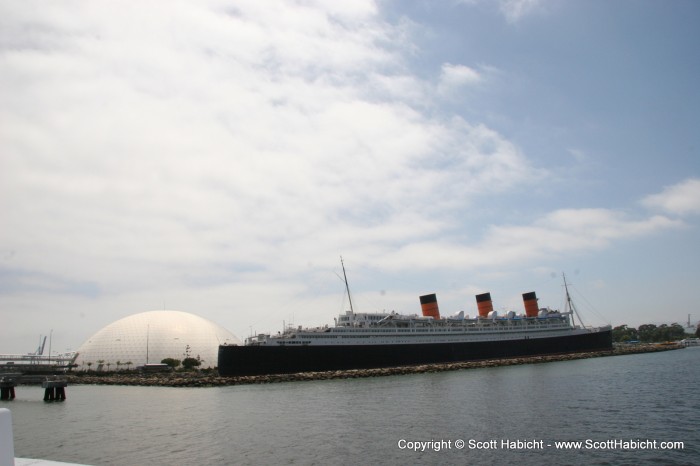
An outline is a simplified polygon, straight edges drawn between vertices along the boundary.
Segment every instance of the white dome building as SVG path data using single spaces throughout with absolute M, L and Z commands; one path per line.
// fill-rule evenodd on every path
M 188 345 L 190 357 L 198 357 L 202 360 L 201 368 L 216 367 L 218 359 L 218 348 L 221 343 L 240 344 L 240 340 L 222 327 L 196 315 L 179 311 L 163 310 L 139 313 L 118 320 L 106 326 L 92 336 L 78 349 L 75 363 L 82 369 L 88 369 L 87 363 L 92 363 L 90 367 L 97 370 L 101 360 L 104 369 L 117 370 L 136 367 L 149 363 L 159 363 L 166 358 L 184 360 Z

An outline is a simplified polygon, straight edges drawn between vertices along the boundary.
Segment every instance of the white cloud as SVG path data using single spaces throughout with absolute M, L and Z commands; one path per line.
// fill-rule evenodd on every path
M 544 10 L 547 0 L 499 0 L 495 2 L 492 0 L 457 0 L 457 3 L 469 6 L 484 4 L 498 6 L 499 11 L 509 23 L 514 24 L 526 17 L 533 14 Z
M 643 199 L 642 203 L 649 208 L 658 209 L 677 215 L 683 215 L 696 214 L 700 213 L 700 179 L 696 178 L 689 178 L 675 185 L 667 187 L 660 193 L 651 195 Z
M 526 16 L 540 10 L 544 4 L 543 0 L 501 0 L 500 5 L 500 10 L 509 23 L 516 23 Z
M 409 267 L 436 268 L 452 267 L 465 269 L 496 268 L 561 255 L 599 250 L 610 246 L 614 241 L 644 236 L 679 227 L 683 224 L 663 216 L 654 216 L 639 220 L 631 219 L 620 212 L 607 209 L 562 209 L 551 212 L 528 225 L 493 225 L 486 231 L 482 240 L 470 245 L 442 239 L 411 243 L 398 253 L 389 255 L 384 260 L 387 267 L 393 269 L 401 269 Z
M 482 76 L 478 72 L 471 68 L 463 65 L 458 65 L 447 63 L 442 65 L 439 85 L 438 86 L 439 91 L 444 94 L 452 91 L 462 86 L 471 85 L 478 83 L 482 80 Z
M 194 4 L 153 2 L 129 8 L 78 3 L 72 8 L 49 5 L 35 10 L 5 4 L 3 45 L 0 75 L 0 138 L 3 143 L 0 207 L 5 224 L 0 237 L 7 250 L 17 252 L 5 267 L 32 272 L 66 290 L 87 280 L 100 290 L 146 289 L 162 282 L 175 284 L 212 275 L 223 281 L 260 268 L 274 275 L 292 274 L 299 264 L 319 257 L 334 262 L 339 249 L 357 248 L 368 253 L 438 234 L 456 210 L 481 195 L 532 181 L 532 169 L 516 147 L 490 128 L 419 111 L 434 86 L 406 73 L 402 63 L 405 35 L 379 17 L 374 3 L 334 5 L 330 11 L 312 4 L 238 2 L 233 10 L 223 3 Z M 443 67 L 444 78 L 454 84 L 478 80 L 478 74 L 465 66 Z M 19 278 L 28 289 L 28 278 Z

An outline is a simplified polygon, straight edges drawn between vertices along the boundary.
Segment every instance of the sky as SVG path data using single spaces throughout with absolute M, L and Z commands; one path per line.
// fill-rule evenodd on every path
M 103 326 L 137 312 L 166 309 L 191 312 L 219 324 L 243 339 L 253 332 L 279 331 L 285 323 L 313 326 L 327 324 L 347 308 L 340 258 L 344 259 L 355 312 L 420 312 L 419 295 L 436 293 L 442 314 L 476 314 L 475 294 L 490 291 L 496 310 L 523 311 L 521 293 L 535 291 L 542 307 L 564 308 L 563 272 L 585 325 L 657 324 L 700 320 L 697 294 L 700 275 L 700 53 L 700 2 L 550 0 L 152 1 L 0 1 L 0 353 L 25 353 L 36 349 L 40 335 L 52 335 L 53 352 L 75 350 Z

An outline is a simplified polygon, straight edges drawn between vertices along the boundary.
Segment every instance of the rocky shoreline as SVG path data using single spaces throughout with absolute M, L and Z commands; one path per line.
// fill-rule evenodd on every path
M 610 351 L 604 351 L 536 356 L 449 363 L 442 363 L 385 368 L 345 370 L 322 372 L 308 372 L 304 373 L 227 377 L 221 377 L 215 372 L 197 372 L 143 373 L 135 371 L 99 374 L 67 374 L 67 382 L 72 385 L 120 385 L 174 387 L 204 387 L 301 381 L 358 378 L 449 371 L 479 368 L 542 363 L 550 362 L 644 353 L 682 349 L 682 345 L 670 344 L 662 345 L 646 344 L 640 345 L 619 346 Z

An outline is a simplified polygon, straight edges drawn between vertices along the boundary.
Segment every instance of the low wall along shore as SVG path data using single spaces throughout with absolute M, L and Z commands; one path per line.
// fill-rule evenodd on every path
M 345 370 L 321 372 L 308 372 L 304 373 L 226 377 L 222 377 L 215 373 L 195 372 L 144 373 L 134 371 L 96 375 L 92 374 L 69 374 L 67 378 L 68 384 L 158 386 L 183 387 L 203 387 L 300 381 L 357 378 L 436 372 L 492 367 L 541 363 L 591 358 L 634 354 L 682 349 L 681 345 L 649 345 L 638 345 L 620 346 L 610 351 L 605 351 L 524 357 L 450 363 L 442 363 L 385 368 Z

